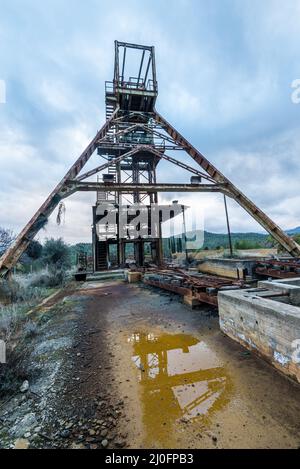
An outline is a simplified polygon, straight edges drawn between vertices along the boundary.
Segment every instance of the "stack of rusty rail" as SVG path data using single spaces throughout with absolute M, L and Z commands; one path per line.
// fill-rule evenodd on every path
M 300 258 L 292 258 L 288 259 L 265 259 L 258 261 L 257 265 L 255 269 L 256 274 L 257 274 L 274 278 L 278 278 L 282 279 L 300 277 Z
M 160 288 L 198 301 L 202 303 L 206 303 L 214 306 L 218 306 L 217 298 L 218 290 L 239 289 L 245 287 L 245 282 L 238 280 L 232 280 L 220 277 L 207 275 L 193 275 L 179 269 L 146 269 L 144 272 L 144 276 L 143 280 L 145 284 Z

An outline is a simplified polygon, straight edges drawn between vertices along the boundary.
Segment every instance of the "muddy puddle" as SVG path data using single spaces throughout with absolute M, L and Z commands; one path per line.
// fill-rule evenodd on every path
M 204 341 L 200 341 L 191 335 L 183 334 L 160 334 L 138 332 L 129 336 L 128 341 L 132 346 L 132 361 L 136 367 L 139 383 L 139 393 L 141 401 L 142 417 L 145 434 L 145 442 L 147 446 L 155 446 L 166 447 L 171 445 L 173 436 L 184 424 L 197 422 L 197 427 L 204 429 L 209 427 L 211 417 L 225 406 L 230 400 L 232 392 L 232 381 L 228 372 L 220 360 Z
M 112 349 L 114 378 L 119 395 L 125 404 L 124 418 L 121 423 L 123 432 L 128 434 L 130 448 L 298 448 L 300 443 L 299 417 L 300 413 L 299 387 L 282 376 L 264 361 L 246 351 L 238 344 L 223 335 L 220 331 L 217 319 L 205 309 L 192 311 L 174 299 L 162 295 L 154 291 L 142 290 L 135 286 L 110 286 L 109 292 L 113 294 L 103 299 L 110 315 L 108 340 Z

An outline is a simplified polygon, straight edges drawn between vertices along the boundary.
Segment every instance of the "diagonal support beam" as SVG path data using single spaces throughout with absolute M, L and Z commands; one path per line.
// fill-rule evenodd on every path
M 262 211 L 235 186 L 214 166 L 194 147 L 165 119 L 157 112 L 155 110 L 155 119 L 174 140 L 177 144 L 185 149 L 185 150 L 208 174 L 213 179 L 218 183 L 225 184 L 232 197 L 235 201 L 251 215 L 278 243 L 294 257 L 300 257 L 300 245 L 291 238 Z
M 130 157 L 142 151 L 149 151 L 149 147 L 145 145 L 138 145 L 132 150 L 120 156 L 109 161 L 109 162 L 99 166 L 81 175 L 76 178 L 76 181 L 81 181 L 98 173 L 104 170 L 113 164 L 119 163 L 120 162 L 126 158 Z
M 28 246 L 30 242 L 41 228 L 46 224 L 49 217 L 63 197 L 63 191 L 68 180 L 73 179 L 78 175 L 91 156 L 97 148 L 97 142 L 106 135 L 108 131 L 113 124 L 114 118 L 117 116 L 119 109 L 117 108 L 111 117 L 97 133 L 93 140 L 89 144 L 77 160 L 71 167 L 64 177 L 51 193 L 32 218 L 17 237 L 14 243 L 4 254 L 0 259 L 0 276 L 5 276 L 17 262 Z
M 189 172 L 197 175 L 211 182 L 215 182 L 213 178 L 210 177 L 206 174 L 180 161 L 165 154 L 160 152 L 150 145 L 147 150 L 152 153 L 158 157 L 158 158 L 163 159 L 184 169 Z

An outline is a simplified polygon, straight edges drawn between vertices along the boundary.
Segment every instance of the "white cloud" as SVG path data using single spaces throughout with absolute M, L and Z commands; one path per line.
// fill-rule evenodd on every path
M 74 102 L 72 98 L 74 93 L 63 83 L 52 80 L 45 80 L 41 83 L 40 90 L 41 96 L 45 101 L 49 105 L 58 111 L 65 112 L 70 112 L 74 111 Z

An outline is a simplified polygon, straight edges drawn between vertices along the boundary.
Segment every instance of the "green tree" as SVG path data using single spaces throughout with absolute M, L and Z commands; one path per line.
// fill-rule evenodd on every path
M 0 227 L 0 256 L 10 247 L 13 242 L 15 238 L 15 236 L 13 232 L 11 230 Z
M 70 249 L 68 245 L 64 242 L 62 238 L 57 239 L 51 238 L 52 239 L 47 239 L 43 247 L 42 254 L 42 258 L 45 265 L 48 264 L 50 271 L 65 271 L 71 267 L 71 262 Z
M 43 247 L 40 242 L 33 240 L 32 240 L 27 248 L 25 252 L 31 259 L 35 260 L 39 259 L 42 255 Z
M 235 242 L 234 247 L 237 250 L 257 249 L 258 249 L 263 247 L 261 243 L 249 241 L 245 239 L 246 240 L 240 240 Z

